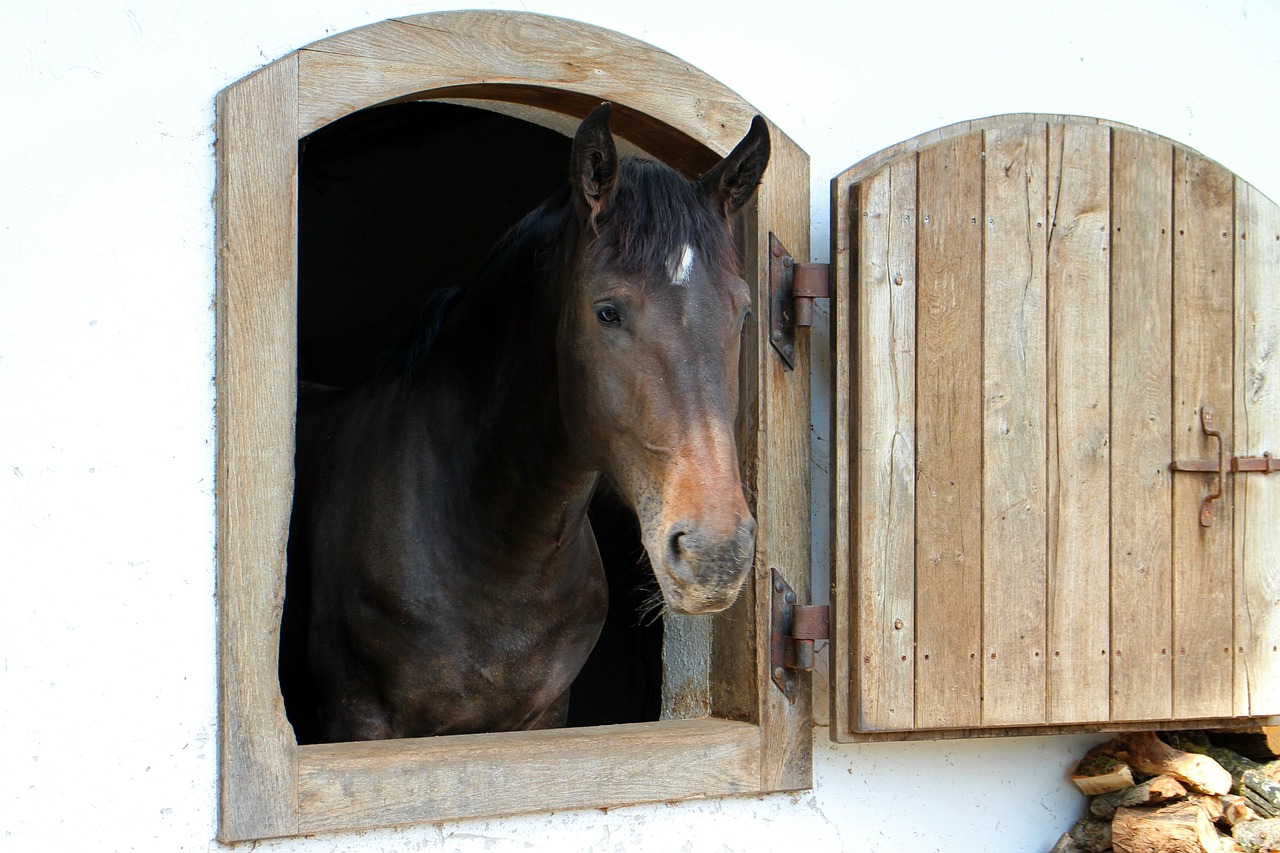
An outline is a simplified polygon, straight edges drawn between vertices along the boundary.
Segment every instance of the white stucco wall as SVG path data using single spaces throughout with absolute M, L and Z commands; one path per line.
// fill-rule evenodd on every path
M 297 47 L 345 29 L 394 16 L 449 8 L 437 0 L 254 0 L 99 0 L 79 3 L 8 0 L 0 6 L 0 635 L 0 850 L 216 850 L 213 470 L 213 98 L 222 87 Z M 882 147 L 956 120 L 1018 111 L 1093 114 L 1154 130 L 1201 150 L 1279 199 L 1280 3 L 1270 0 L 1033 3 L 701 2 L 682 0 L 526 0 L 516 6 L 607 26 L 665 48 L 707 71 L 757 105 L 813 155 L 814 254 L 826 257 L 828 176 Z M 1045 851 L 1081 807 L 1063 772 L 1090 737 L 833 747 L 819 728 L 813 792 L 453 824 L 265 843 L 269 850 L 766 850 L 792 844 L 795 832 L 823 849 L 857 851 Z M 815 464 L 825 464 L 820 435 Z

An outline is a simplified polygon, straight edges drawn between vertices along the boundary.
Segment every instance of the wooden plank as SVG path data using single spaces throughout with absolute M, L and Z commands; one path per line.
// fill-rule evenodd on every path
M 856 309 L 856 453 L 847 460 L 853 465 L 858 508 L 851 518 L 856 552 L 853 567 L 856 645 L 854 660 L 856 723 L 857 730 L 903 729 L 913 726 L 915 679 L 915 460 L 916 158 L 908 158 L 888 166 L 856 188 L 858 259 L 855 300 Z
M 880 743 L 902 741 L 925 741 L 1001 737 L 1048 736 L 1074 734 L 1096 734 L 1100 732 L 1151 731 L 1172 731 L 1194 729 L 1233 729 L 1273 725 L 1280 722 L 1280 718 L 1272 717 L 1251 718 L 1230 717 L 1226 718 L 1188 719 L 1153 721 L 1112 722 L 1101 725 L 1097 722 L 1069 724 L 953 729 L 942 730 L 938 729 L 897 732 L 881 732 L 855 733 L 848 738 L 849 743 Z
M 1109 471 L 1109 129 L 1101 126 L 1049 125 L 1049 209 L 1053 212 L 1049 239 L 1048 380 L 1048 633 L 1049 651 L 1047 720 L 1053 724 L 1108 719 L 1109 567 L 1108 519 Z
M 1259 456 L 1268 451 L 1280 457 L 1280 365 L 1276 364 L 1280 341 L 1280 208 L 1249 185 L 1236 179 L 1235 302 L 1237 355 L 1235 368 L 1236 414 L 1233 447 L 1235 455 Z M 1280 476 L 1248 474 L 1234 477 L 1236 561 L 1235 609 L 1236 660 L 1235 667 L 1235 714 L 1242 715 L 1280 713 L 1280 566 L 1275 545 L 1280 529 Z
M 1232 176 L 1226 169 L 1188 152 L 1179 151 L 1174 159 L 1173 328 L 1173 426 L 1175 459 L 1206 459 L 1217 453 L 1217 443 L 1206 440 L 1201 428 L 1201 408 L 1212 405 L 1217 426 L 1229 440 L 1233 433 L 1233 230 L 1234 208 Z M 1211 486 L 1211 476 L 1181 473 L 1173 477 L 1173 634 L 1175 651 L 1173 675 L 1173 713 L 1179 717 L 1231 715 L 1233 708 L 1233 497 L 1230 489 L 1215 505 L 1216 523 L 1204 528 L 1199 521 L 1201 503 Z
M 1169 452 L 1172 443 L 1170 397 L 1171 305 L 1172 145 L 1154 136 L 1115 131 L 1112 138 L 1111 501 L 1111 717 L 1115 720 L 1168 719 L 1172 713 L 1172 677 L 1171 478 Z
M 854 187 L 842 173 L 831 182 L 831 219 L 830 376 L 829 517 L 830 579 L 829 706 L 829 735 L 836 743 L 846 741 L 857 728 L 857 698 L 853 688 L 856 670 L 857 624 L 853 529 L 856 497 L 853 487 L 856 452 L 854 433 L 855 361 L 854 326 L 856 311 L 858 253 Z
M 1047 127 L 1043 124 L 991 128 L 983 133 L 985 158 L 984 198 L 983 443 L 982 547 L 983 595 L 983 725 L 1025 725 L 1045 721 L 1046 557 L 1046 375 Z
M 794 705 L 769 680 L 769 568 L 777 567 L 803 602 L 810 600 L 810 479 L 810 342 L 807 334 L 797 334 L 793 370 L 786 367 L 763 334 L 758 339 L 757 351 L 760 394 L 758 413 L 757 529 L 755 644 L 762 743 L 760 791 L 812 788 L 812 696 L 810 673 L 801 673 Z M 771 124 L 772 153 L 765 184 L 758 195 L 754 213 L 753 261 L 759 271 L 767 270 L 768 232 L 772 230 L 798 260 L 809 259 L 809 155 Z M 748 278 L 760 287 L 757 304 L 763 306 L 767 274 Z
M 916 726 L 924 728 L 980 725 L 981 580 L 982 324 L 982 189 L 981 136 L 976 134 L 949 139 L 920 152 L 918 169 L 917 398 Z
M 598 807 L 754 792 L 760 777 L 758 728 L 749 724 L 709 719 L 542 731 L 306 746 L 298 748 L 298 794 L 304 817 L 298 831 L 307 833 L 453 818 L 490 816 L 579 808 L 587 801 Z
M 411 16 L 345 32 L 300 50 L 299 122 L 302 135 L 359 109 L 428 92 L 430 97 L 474 97 L 517 101 L 582 117 L 603 99 L 615 102 L 613 130 L 680 169 L 698 143 L 725 155 L 739 139 L 756 111 L 724 85 L 672 55 L 627 36 L 582 23 L 542 15 L 487 11 L 461 11 Z M 695 172 L 714 163 L 703 160 L 687 164 Z M 675 132 L 686 137 L 672 145 Z
M 273 64 L 221 92 L 217 107 L 217 343 L 219 694 L 219 840 L 228 841 L 293 833 L 297 829 L 292 730 L 285 718 L 277 676 L 279 629 L 284 587 L 286 544 L 292 495 L 296 279 L 296 62 L 291 58 Z

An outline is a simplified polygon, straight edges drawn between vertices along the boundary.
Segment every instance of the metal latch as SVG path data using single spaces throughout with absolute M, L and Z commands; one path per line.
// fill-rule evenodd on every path
M 816 263 L 796 263 L 788 251 L 771 231 L 769 237 L 769 297 L 770 341 L 789 369 L 794 367 L 795 340 L 794 329 L 812 326 L 813 298 L 828 298 L 830 292 L 829 277 L 829 265 Z
M 1214 524 L 1213 502 L 1221 498 L 1225 489 L 1225 478 L 1226 474 L 1257 472 L 1269 474 L 1280 471 L 1280 460 L 1266 452 L 1260 457 L 1226 457 L 1221 431 L 1214 426 L 1214 409 L 1207 405 L 1201 408 L 1201 424 L 1204 435 L 1217 441 L 1217 459 L 1173 461 L 1169 466 L 1171 470 L 1178 471 L 1216 474 L 1213 489 L 1202 502 L 1199 519 L 1202 526 L 1208 527 Z
M 771 571 L 770 667 L 771 679 L 793 705 L 796 698 L 797 684 L 796 671 L 811 671 L 814 664 L 814 640 L 829 639 L 829 608 L 825 605 L 798 605 L 796 594 L 777 569 Z

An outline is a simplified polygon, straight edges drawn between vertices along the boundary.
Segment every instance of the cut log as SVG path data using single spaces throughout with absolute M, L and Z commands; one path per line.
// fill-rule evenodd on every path
M 1068 834 L 1076 849 L 1085 853 L 1104 853 L 1113 849 L 1112 834 L 1112 823 L 1108 821 L 1082 818 L 1069 830 Z
M 1187 796 L 1187 789 L 1172 776 L 1162 775 L 1126 789 L 1095 796 L 1090 803 L 1090 813 L 1097 818 L 1111 818 L 1118 808 L 1163 803 Z
M 1280 853 L 1280 818 L 1241 823 L 1232 829 L 1232 834 L 1237 844 L 1247 853 Z
M 1232 783 L 1231 775 L 1219 764 L 1209 756 L 1190 753 L 1172 748 L 1160 740 L 1154 732 L 1133 732 L 1120 735 L 1112 741 L 1115 756 L 1131 765 L 1136 770 L 1154 775 L 1168 774 L 1173 776 L 1194 790 L 1209 794 L 1224 794 L 1230 791 Z
M 1242 775 L 1242 787 L 1241 792 L 1255 802 L 1260 799 L 1271 816 L 1275 817 L 1280 810 L 1280 784 L 1268 777 L 1262 769 L 1257 767 L 1246 770 Z
M 1072 782 L 1085 794 L 1091 796 L 1123 790 L 1133 786 L 1135 782 L 1129 765 L 1118 759 L 1110 748 L 1114 742 L 1110 742 L 1093 748 L 1078 762 L 1071 776 Z
M 1245 771 L 1260 768 L 1258 763 L 1230 749 L 1222 747 L 1209 745 L 1200 750 L 1193 750 L 1209 756 L 1219 763 L 1231 775 L 1233 782 L 1232 793 L 1241 793 L 1243 783 L 1243 775 Z
M 1063 834 L 1057 842 L 1048 853 L 1086 853 L 1083 848 L 1079 847 L 1069 833 Z
M 1259 762 L 1267 762 L 1280 758 L 1280 727 L 1263 727 L 1245 730 L 1212 732 L 1211 739 L 1217 745 L 1229 748 L 1246 757 Z
M 1252 807 L 1249 801 L 1244 796 L 1228 794 L 1221 797 L 1224 809 L 1224 819 L 1227 824 L 1233 827 L 1238 824 L 1254 820 L 1259 820 L 1263 817 Z
M 1112 824 L 1112 836 L 1114 848 L 1119 853 L 1221 853 L 1226 837 L 1219 833 L 1201 801 L 1185 800 L 1154 809 L 1125 807 L 1118 809 Z

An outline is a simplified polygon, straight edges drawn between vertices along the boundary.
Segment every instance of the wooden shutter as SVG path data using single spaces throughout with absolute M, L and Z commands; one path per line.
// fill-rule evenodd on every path
M 1138 130 L 1089 119 L 1021 115 L 962 124 L 911 140 L 861 163 L 833 180 L 833 541 L 832 737 L 842 741 L 891 732 L 948 733 L 1280 715 L 1280 477 L 1257 473 L 1228 475 L 1210 527 L 1201 524 L 1201 507 L 1217 476 L 1169 469 L 1172 460 L 1217 460 L 1217 445 L 1202 429 L 1202 411 L 1211 406 L 1227 457 L 1280 453 L 1280 209 L 1230 172 L 1182 146 Z

